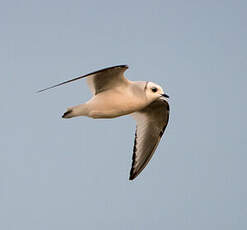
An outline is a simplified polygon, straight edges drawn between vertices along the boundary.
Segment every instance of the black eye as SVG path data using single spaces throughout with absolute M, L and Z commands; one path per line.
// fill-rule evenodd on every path
M 152 87 L 152 92 L 155 92 L 153 93 L 157 92 L 158 89 L 154 87 L 153 89 Z

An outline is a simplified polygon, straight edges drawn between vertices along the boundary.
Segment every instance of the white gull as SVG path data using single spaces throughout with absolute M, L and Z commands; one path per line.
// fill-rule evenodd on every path
M 169 98 L 160 86 L 152 82 L 138 81 L 131 81 L 124 77 L 124 72 L 128 69 L 128 65 L 120 65 L 118 66 L 110 67 L 69 80 L 47 88 L 37 91 L 40 92 L 83 78 L 87 77 L 87 82 L 94 96 L 86 103 L 71 107 L 63 114 L 62 118 L 70 118 L 80 116 L 85 116 L 97 119 L 100 118 L 113 118 L 129 114 L 133 116 L 137 123 L 133 152 L 132 163 L 129 179 L 132 180 L 138 176 L 150 160 L 154 153 L 167 125 L 169 117 L 169 105 L 165 98 Z

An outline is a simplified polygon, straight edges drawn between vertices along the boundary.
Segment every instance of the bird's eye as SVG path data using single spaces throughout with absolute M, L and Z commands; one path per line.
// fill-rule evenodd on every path
M 157 92 L 158 89 L 155 87 L 153 89 L 152 87 L 152 92 L 155 92 L 153 93 Z

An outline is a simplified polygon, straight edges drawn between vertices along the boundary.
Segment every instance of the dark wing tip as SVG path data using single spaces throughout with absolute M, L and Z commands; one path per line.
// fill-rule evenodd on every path
M 130 180 L 134 180 L 136 176 L 135 174 L 130 174 L 129 179 Z
M 132 166 L 130 172 L 129 180 L 131 180 L 136 179 L 134 178 L 138 175 L 135 171 L 134 173 L 135 170 L 134 169 L 135 164 L 136 154 L 137 148 L 136 150 L 137 138 L 137 127 L 135 133 L 134 145 L 133 149 L 132 162 Z
M 49 87 L 41 90 L 39 90 L 34 93 L 40 93 L 49 89 L 51 88 Z
M 138 171 L 134 171 L 136 170 L 132 167 L 130 172 L 129 179 L 130 180 L 134 180 L 139 174 L 139 172 Z

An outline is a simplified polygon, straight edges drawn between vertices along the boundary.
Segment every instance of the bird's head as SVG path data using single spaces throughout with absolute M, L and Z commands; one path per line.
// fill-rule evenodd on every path
M 163 97 L 168 98 L 170 97 L 166 94 L 164 92 L 161 86 L 158 85 L 152 82 L 147 82 L 146 87 L 145 85 L 145 90 L 147 98 L 150 102 L 155 101 L 157 99 Z

